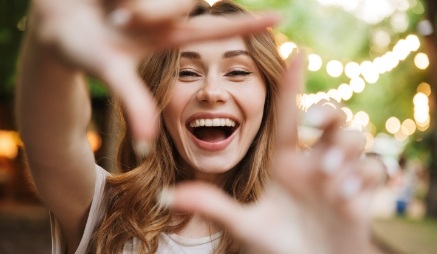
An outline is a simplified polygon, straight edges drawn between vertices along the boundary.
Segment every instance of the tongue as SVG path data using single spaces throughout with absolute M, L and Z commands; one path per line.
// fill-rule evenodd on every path
M 211 128 L 198 128 L 198 130 L 196 130 L 195 135 L 198 139 L 209 142 L 218 142 L 226 139 L 226 135 L 224 131 L 222 129 L 218 128 L 213 128 L 209 127 Z

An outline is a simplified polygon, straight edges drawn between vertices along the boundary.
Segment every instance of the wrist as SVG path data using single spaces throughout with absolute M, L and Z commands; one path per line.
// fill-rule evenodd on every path
M 39 67 L 37 68 L 43 68 L 47 66 L 51 68 L 65 72 L 69 72 L 75 75 L 81 73 L 80 69 L 72 65 L 63 55 L 54 38 L 45 34 L 47 29 L 45 23 L 48 21 L 43 16 L 32 8 L 28 16 L 26 23 L 26 33 L 23 40 L 22 51 L 23 57 L 25 62 L 33 61 L 34 65 Z

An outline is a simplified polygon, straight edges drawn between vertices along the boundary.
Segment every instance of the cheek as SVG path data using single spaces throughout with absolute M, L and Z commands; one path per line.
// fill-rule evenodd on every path
M 172 94 L 173 94 L 168 103 L 164 109 L 162 113 L 165 119 L 167 119 L 171 121 L 175 121 L 180 119 L 183 111 L 186 107 L 189 102 L 192 95 L 191 93 L 193 93 L 185 86 L 183 86 L 177 83 L 173 88 Z
M 177 108 L 170 100 L 170 102 L 164 109 L 162 113 L 162 115 L 165 127 L 171 132 L 172 132 L 172 125 L 173 127 L 175 123 L 174 122 L 178 113 L 177 112 Z
M 164 109 L 162 113 L 164 120 L 164 121 L 167 125 L 168 121 L 175 120 L 175 118 L 178 114 L 178 110 L 177 103 L 174 103 L 174 101 L 170 101 L 166 107 Z
M 242 93 L 241 100 L 240 100 L 242 103 L 246 113 L 246 117 L 248 117 L 248 119 L 252 119 L 257 121 L 261 121 L 262 119 L 265 105 L 266 97 L 266 89 L 264 85 L 260 85 L 257 87 L 253 88 L 245 93 Z
M 169 132 L 172 133 L 177 130 L 176 129 L 178 124 L 181 120 L 181 118 L 184 106 L 184 99 L 179 96 L 173 96 L 162 112 L 163 120 L 164 120 L 164 124 Z

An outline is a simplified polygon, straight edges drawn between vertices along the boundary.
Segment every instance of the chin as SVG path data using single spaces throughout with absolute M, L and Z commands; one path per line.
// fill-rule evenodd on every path
M 231 163 L 233 164 L 225 163 L 221 163 L 215 162 L 214 164 L 214 160 L 209 160 L 209 162 L 207 163 L 195 163 L 197 164 L 191 166 L 195 179 L 204 180 L 215 182 L 217 180 L 219 180 L 226 176 L 235 166 L 238 163 Z

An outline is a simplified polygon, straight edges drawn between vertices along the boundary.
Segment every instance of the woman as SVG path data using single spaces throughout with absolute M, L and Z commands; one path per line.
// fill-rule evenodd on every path
M 223 37 L 242 32 L 251 33 L 276 22 L 270 18 L 234 20 L 232 15 L 246 12 L 231 2 L 223 1 L 211 7 L 199 2 L 190 14 L 190 20 L 180 25 L 181 16 L 192 6 L 183 2 L 181 8 L 175 8 L 173 1 L 164 1 L 166 9 L 148 6 L 152 1 L 121 2 L 109 16 L 110 22 L 100 19 L 102 15 L 91 0 L 71 4 L 88 11 L 77 12 L 81 19 L 72 15 L 70 19 L 60 16 L 58 12 L 71 10 L 71 6 L 58 4 L 58 8 L 47 5 L 50 0 L 35 1 L 31 17 L 32 23 L 23 52 L 18 98 L 19 123 L 33 177 L 42 199 L 52 211 L 54 253 L 113 253 L 233 253 L 244 252 L 246 248 L 228 233 L 235 235 L 247 245 L 247 250 L 263 253 L 351 253 L 351 247 L 368 247 L 367 220 L 359 217 L 365 213 L 352 209 L 367 204 L 370 187 L 374 185 L 377 174 L 365 175 L 362 164 L 356 165 L 361 151 L 357 147 L 358 137 L 341 138 L 338 131 L 339 119 L 333 111 L 309 119 L 314 124 L 327 130 L 311 156 L 296 152 L 296 109 L 294 101 L 302 60 L 293 61 L 283 83 L 281 77 L 285 67 L 277 52 L 272 34 L 265 30 L 259 34 L 191 44 L 185 42 Z M 130 119 L 119 153 L 119 164 L 123 174 L 110 176 L 95 164 L 84 133 L 91 113 L 83 80 L 83 72 L 97 76 L 104 80 L 116 95 L 120 96 Z M 155 98 L 161 116 L 158 124 L 162 129 L 146 157 L 134 155 L 144 147 L 144 137 L 152 137 L 155 115 L 147 91 L 133 73 L 140 57 L 135 55 L 139 51 L 148 56 L 140 68 L 142 77 Z M 88 47 L 64 30 L 85 19 L 92 32 L 84 34 L 95 47 Z M 193 179 L 216 186 L 193 185 L 181 186 L 176 192 L 167 190 L 179 182 Z M 258 203 L 242 208 L 217 192 L 217 186 L 241 203 Z M 178 50 L 163 50 L 159 47 L 181 45 Z M 106 61 L 105 55 L 116 56 L 118 61 Z M 254 219 L 266 215 L 273 223 Z M 208 34 L 205 23 L 217 30 Z M 198 31 L 199 35 L 186 36 L 187 31 Z M 320 246 L 314 247 L 308 243 L 319 240 Z M 342 196 L 336 186 L 345 186 Z M 157 15 L 156 10 L 170 10 Z M 318 213 L 323 206 L 327 214 Z M 330 173 L 335 170 L 341 173 L 334 176 Z M 353 201 L 344 195 L 355 195 Z M 269 179 L 271 167 L 276 168 Z M 345 221 L 343 215 L 351 215 Z M 334 229 L 337 237 L 331 236 Z M 278 119 L 281 124 L 275 128 Z

